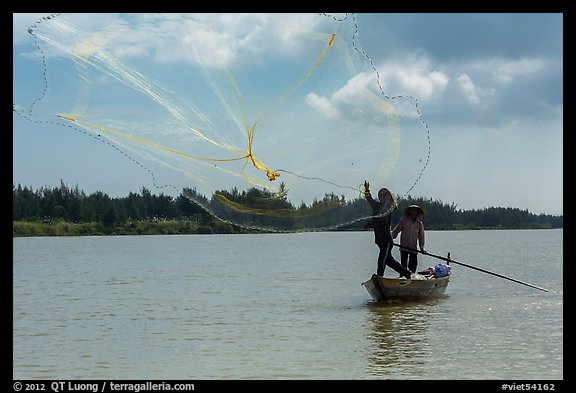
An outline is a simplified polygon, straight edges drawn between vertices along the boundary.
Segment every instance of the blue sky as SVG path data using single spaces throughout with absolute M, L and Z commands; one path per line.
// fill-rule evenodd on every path
M 410 194 L 457 204 L 460 209 L 477 209 L 493 206 L 516 207 L 536 213 L 563 214 L 563 14 L 474 14 L 356 14 L 359 27 L 357 40 L 378 70 L 382 87 L 388 92 L 416 97 L 424 119 L 429 128 L 430 159 L 420 179 Z M 110 147 L 80 132 L 70 132 L 70 128 L 30 122 L 13 113 L 13 182 L 34 187 L 59 185 L 60 179 L 87 192 L 99 190 L 114 196 L 151 187 L 150 173 Z M 259 61 L 281 58 L 287 64 L 287 53 L 296 53 L 303 48 L 289 48 L 291 40 L 281 41 L 292 32 L 285 26 L 280 31 L 270 14 L 244 15 L 214 15 L 214 30 L 202 30 L 203 50 L 219 51 L 219 57 L 203 53 L 197 54 L 204 62 L 224 58 L 238 64 L 243 53 L 250 53 L 253 61 L 260 52 L 268 54 Z M 147 64 L 174 64 L 165 80 L 176 91 L 179 87 L 177 81 L 191 80 L 189 73 L 179 74 L 178 61 L 190 61 L 182 23 L 178 22 L 179 40 L 169 45 L 158 36 L 170 37 L 176 15 L 170 18 L 146 20 L 156 29 L 158 39 L 142 38 L 136 34 L 123 36 L 124 45 L 116 48 L 118 59 L 138 58 L 138 71 L 148 72 Z M 27 29 L 44 14 L 14 14 L 13 44 L 14 84 L 13 100 L 17 108 L 26 108 L 43 91 L 42 64 Z M 306 102 L 328 117 L 346 108 L 343 102 L 351 97 L 351 90 L 371 77 L 361 73 L 352 76 L 334 95 L 308 94 Z M 386 179 L 388 188 L 406 189 L 399 179 L 404 173 L 402 159 L 412 146 L 417 155 L 425 155 L 428 147 L 425 137 L 412 142 L 410 125 L 402 130 L 402 151 L 395 167 L 396 175 Z M 84 29 L 96 31 L 100 19 L 94 15 L 81 14 L 70 18 Z M 262 85 L 272 89 L 271 81 L 263 79 L 242 89 L 244 98 L 257 97 Z M 51 85 L 51 94 L 68 80 L 68 71 L 63 66 L 54 80 L 64 81 L 55 87 Z M 329 164 L 337 159 L 318 149 L 318 160 Z M 310 22 L 302 15 L 291 26 L 311 24 L 316 15 L 311 16 Z M 360 148 L 360 142 L 352 138 L 341 143 Z M 143 150 L 137 160 L 148 167 Z M 45 49 L 50 61 L 59 57 Z M 316 58 L 317 52 L 305 56 Z

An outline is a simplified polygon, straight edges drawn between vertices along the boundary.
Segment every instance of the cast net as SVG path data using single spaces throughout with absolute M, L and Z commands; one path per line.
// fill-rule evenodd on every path
M 358 19 L 352 14 L 52 14 L 42 18 L 28 29 L 43 64 L 44 85 L 36 99 L 26 105 L 14 104 L 14 111 L 30 121 L 62 125 L 111 146 L 127 158 L 126 165 L 136 164 L 149 173 L 152 187 L 183 195 L 220 219 L 242 227 L 278 231 L 303 231 L 345 228 L 372 215 L 362 193 L 365 179 L 377 189 L 384 186 L 402 196 L 408 194 L 420 179 L 430 159 L 430 135 L 414 96 L 388 93 L 373 59 L 360 47 Z

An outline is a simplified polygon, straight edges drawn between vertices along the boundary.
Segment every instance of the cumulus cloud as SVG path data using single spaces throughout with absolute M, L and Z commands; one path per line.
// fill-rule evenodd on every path
M 361 72 L 351 78 L 339 89 L 332 95 L 331 101 L 339 105 L 349 105 L 354 103 L 361 99 L 360 92 L 364 92 L 370 88 L 375 89 L 376 83 L 376 77 L 374 74 L 370 73 Z
M 317 93 L 309 93 L 306 98 L 306 103 L 321 115 L 329 119 L 333 119 L 342 114 L 350 114 L 355 112 L 355 108 L 363 106 L 366 111 L 371 105 L 365 101 L 370 97 L 374 97 L 374 87 L 376 84 L 376 79 L 374 75 L 362 72 L 347 80 L 345 84 L 329 96 L 323 96 Z
M 415 62 L 408 60 L 404 63 L 382 63 L 378 68 L 379 81 L 376 72 L 369 71 L 356 74 L 330 96 L 324 96 L 314 93 L 307 97 L 307 104 L 328 118 L 333 118 L 338 114 L 349 115 L 361 111 L 366 115 L 371 107 L 372 115 L 375 119 L 381 114 L 385 97 L 396 97 L 393 103 L 387 102 L 393 106 L 400 116 L 411 118 L 415 118 L 419 116 L 415 109 L 415 100 L 422 101 L 428 101 L 441 95 L 449 83 L 450 77 L 444 72 L 433 68 L 429 60 L 422 56 L 417 58 Z
M 436 71 L 428 72 L 416 67 L 412 67 L 407 69 L 398 68 L 393 75 L 396 79 L 401 89 L 423 100 L 428 100 L 435 94 L 442 91 L 448 82 L 448 77 L 443 73 Z
M 405 62 L 385 62 L 379 66 L 379 71 L 382 77 L 383 86 L 390 90 L 388 95 L 409 94 L 421 100 L 426 101 L 441 93 L 449 83 L 450 77 L 444 72 L 436 69 L 432 66 L 429 58 L 422 55 L 418 55 L 407 58 Z
M 326 117 L 331 119 L 336 118 L 339 114 L 339 112 L 335 105 L 327 98 L 319 95 L 315 93 L 309 93 L 306 97 L 305 101 L 308 105 L 319 113 Z
M 500 124 L 514 118 L 533 117 L 556 117 L 558 108 L 562 106 L 562 65 L 549 59 L 538 57 L 523 57 L 519 59 L 505 58 L 501 56 L 468 59 L 466 62 L 449 64 L 448 72 L 453 75 L 455 89 L 451 89 L 444 98 L 445 107 L 459 108 L 455 116 L 461 115 L 463 119 L 467 118 L 486 123 L 495 124 Z
M 473 82 L 471 78 L 466 74 L 462 74 L 457 78 L 457 82 L 460 89 L 467 99 L 471 104 L 479 104 L 480 100 L 477 94 L 476 87 Z

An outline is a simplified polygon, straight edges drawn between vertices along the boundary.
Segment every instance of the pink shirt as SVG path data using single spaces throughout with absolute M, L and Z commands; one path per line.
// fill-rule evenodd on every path
M 413 220 L 406 216 L 403 216 L 399 221 L 392 231 L 392 237 L 396 238 L 401 231 L 400 244 L 404 246 L 416 249 L 419 242 L 420 248 L 424 248 L 425 240 L 424 229 L 423 222 L 419 219 Z

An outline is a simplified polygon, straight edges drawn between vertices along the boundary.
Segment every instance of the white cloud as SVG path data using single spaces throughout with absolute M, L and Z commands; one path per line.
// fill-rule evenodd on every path
M 98 32 L 119 30 L 123 33 L 118 35 L 104 48 L 119 58 L 128 57 L 149 57 L 160 63 L 186 62 L 214 66 L 224 63 L 231 64 L 246 62 L 259 63 L 264 57 L 285 56 L 293 56 L 306 49 L 301 38 L 310 37 L 303 34 L 312 32 L 320 24 L 331 20 L 313 13 L 307 14 L 254 14 L 246 13 L 224 14 L 205 14 L 61 14 L 56 17 L 57 21 L 53 22 L 47 38 L 52 46 L 70 47 L 80 40 L 85 39 Z M 14 44 L 30 40 L 27 30 L 29 26 L 47 14 L 13 14 L 14 24 L 13 36 Z
M 312 108 L 321 114 L 331 119 L 336 118 L 339 114 L 339 112 L 335 105 L 331 101 L 325 97 L 320 96 L 314 93 L 309 93 L 306 97 L 305 102 Z
M 537 72 L 543 68 L 544 64 L 543 60 L 536 58 L 522 58 L 524 59 L 516 60 L 498 61 L 500 64 L 495 67 L 494 75 L 497 81 L 507 83 L 511 82 L 518 76 L 531 74 Z
M 397 69 L 394 75 L 400 85 L 401 89 L 422 100 L 429 100 L 434 95 L 443 90 L 448 82 L 448 77 L 443 73 L 436 71 L 428 72 L 427 70 L 417 67 L 412 67 L 405 69 Z
M 462 74 L 457 78 L 457 82 L 459 87 L 466 97 L 468 101 L 472 104 L 479 104 L 480 100 L 477 94 L 476 87 L 473 82 L 471 78 L 466 74 Z
M 310 95 L 306 100 L 309 105 L 325 116 L 332 118 L 337 114 L 351 114 L 361 112 L 365 115 L 370 112 L 375 118 L 381 114 L 384 97 L 411 97 L 421 101 L 426 101 L 440 96 L 448 84 L 450 79 L 446 73 L 432 68 L 429 60 L 423 56 L 416 58 L 413 63 L 409 60 L 405 63 L 385 63 L 377 67 L 380 79 L 378 84 L 376 73 L 371 71 L 367 72 L 361 72 L 349 79 L 343 86 L 328 97 L 317 94 Z M 394 106 L 400 116 L 411 118 L 417 118 L 418 114 L 415 109 L 413 99 L 404 100 L 399 98 L 387 103 Z
M 330 119 L 335 119 L 338 115 L 355 113 L 355 108 L 362 107 L 366 110 L 371 106 L 366 101 L 367 97 L 374 95 L 375 87 L 376 83 L 374 75 L 362 72 L 351 78 L 340 88 L 328 97 L 322 96 L 315 93 L 309 93 L 306 98 L 306 103 L 322 115 Z
M 499 57 L 488 57 L 486 58 L 477 58 L 461 64 L 456 64 L 451 67 L 455 75 L 456 84 L 459 91 L 459 97 L 465 96 L 463 102 L 468 103 L 473 110 L 490 110 L 495 112 L 485 118 L 494 121 L 502 116 L 508 117 L 513 114 L 528 115 L 532 111 L 527 109 L 530 105 L 521 105 L 521 99 L 527 98 L 527 95 L 517 96 L 519 91 L 530 91 L 538 88 L 542 80 L 553 73 L 546 72 L 545 68 L 553 65 L 543 59 L 535 57 L 530 58 L 526 57 L 519 60 L 510 59 Z M 534 108 L 538 106 L 536 99 L 531 99 Z
M 368 86 L 376 86 L 376 78 L 374 74 L 369 74 L 361 72 L 348 80 L 344 86 L 335 92 L 332 96 L 332 100 L 338 103 L 343 104 L 351 104 L 358 101 L 359 97 L 358 96 L 361 91 L 364 91 L 370 87 Z
M 161 63 L 183 62 L 196 63 L 206 66 L 218 66 L 222 64 L 235 64 L 244 62 L 257 63 L 264 57 L 292 55 L 299 50 L 298 44 L 302 42 L 296 38 L 303 32 L 311 29 L 319 19 L 316 14 L 255 14 L 240 13 L 236 14 L 200 14 L 192 15 L 184 14 L 136 15 L 134 20 L 130 22 L 136 29 L 126 36 L 126 40 L 117 42 L 120 47 L 115 51 L 117 55 L 128 54 L 126 46 L 137 44 L 148 48 L 139 52 L 143 55 L 152 54 L 154 60 Z
M 390 90 L 385 93 L 391 95 L 399 95 L 408 94 L 420 100 L 425 101 L 429 100 L 442 93 L 448 84 L 450 78 L 446 73 L 432 68 L 430 61 L 426 56 L 420 55 L 410 56 L 405 62 L 400 63 L 396 62 L 392 62 L 384 63 L 379 66 L 379 71 L 383 88 Z

